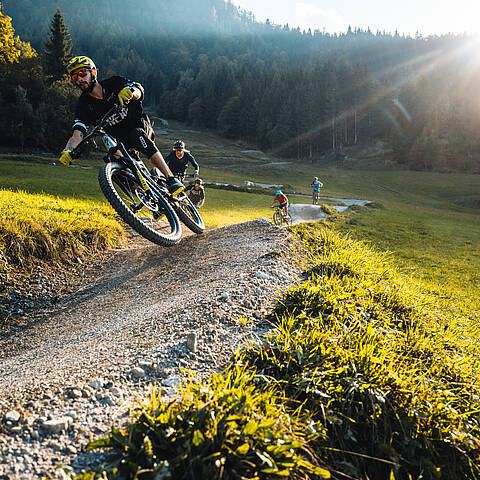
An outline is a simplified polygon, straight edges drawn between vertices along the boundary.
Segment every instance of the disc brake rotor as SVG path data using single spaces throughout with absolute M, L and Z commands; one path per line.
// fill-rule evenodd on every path
M 139 188 L 135 188 L 135 193 L 137 197 L 143 205 L 144 205 L 150 210 L 156 212 L 159 210 L 158 205 L 155 199 L 150 196 L 149 192 L 145 192 L 145 191 Z

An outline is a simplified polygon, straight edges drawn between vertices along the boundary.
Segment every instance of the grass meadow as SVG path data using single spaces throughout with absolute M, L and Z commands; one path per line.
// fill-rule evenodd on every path
M 310 199 L 299 195 L 309 195 L 312 176 L 318 176 L 324 183 L 322 194 L 326 197 L 353 198 L 371 200 L 377 208 L 351 208 L 348 215 L 338 217 L 335 221 L 338 230 L 371 245 L 379 250 L 392 253 L 395 265 L 417 281 L 429 283 L 437 289 L 439 300 L 450 300 L 453 295 L 475 309 L 480 283 L 480 211 L 477 207 L 480 200 L 480 176 L 472 175 L 383 170 L 354 170 L 338 169 L 331 165 L 297 164 L 249 150 L 243 150 L 241 145 L 231 144 L 211 133 L 206 133 L 199 142 L 199 133 L 182 130 L 181 124 L 175 124 L 170 138 L 185 138 L 201 166 L 201 175 L 204 181 L 228 183 L 244 186 L 245 180 L 269 184 L 283 184 L 286 192 L 297 192 L 299 196 L 289 195 L 291 203 L 308 203 Z M 77 166 L 66 168 L 59 165 L 55 156 L 0 154 L 0 185 L 5 189 L 20 190 L 26 193 L 51 195 L 64 200 L 80 200 L 106 204 L 97 182 L 98 168 L 102 161 L 100 153 L 95 153 L 93 160 L 87 156 L 78 160 Z M 202 212 L 208 229 L 265 216 L 270 217 L 272 212 L 269 208 L 273 196 L 213 189 L 209 188 Z M 171 139 L 160 137 L 159 145 L 165 154 Z

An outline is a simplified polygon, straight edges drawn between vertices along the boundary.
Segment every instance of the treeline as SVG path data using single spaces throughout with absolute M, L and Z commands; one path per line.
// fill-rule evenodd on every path
M 140 10 L 132 0 L 103 0 L 94 4 L 91 0 L 80 0 L 74 4 L 61 0 L 3 0 L 22 39 L 30 40 L 37 51 L 36 71 L 22 62 L 23 75 L 14 85 L 25 90 L 4 95 L 9 82 L 3 74 L 0 79 L 0 95 L 9 99 L 23 95 L 26 112 L 33 111 L 45 130 L 33 140 L 27 134 L 23 146 L 53 148 L 58 140 L 50 138 L 51 124 L 57 138 L 70 128 L 68 117 L 76 94 L 66 79 L 57 80 L 47 67 L 45 46 L 51 32 L 53 14 L 59 5 L 73 41 L 72 54 L 86 54 L 94 59 L 100 71 L 100 78 L 114 74 L 123 74 L 145 85 L 146 102 L 161 115 L 216 129 L 226 136 L 253 143 L 264 149 L 294 158 L 318 160 L 343 153 L 346 146 L 382 140 L 391 144 L 395 161 L 410 168 L 461 171 L 480 170 L 480 140 L 477 134 L 479 120 L 475 86 L 480 83 L 479 62 L 466 36 L 412 37 L 392 33 L 355 29 L 339 35 L 316 30 L 304 32 L 284 26 L 256 22 L 254 16 L 222 0 L 145 1 Z M 11 144 L 19 141 L 16 133 L 1 142 Z
M 318 56 L 312 55 L 298 65 L 286 55 L 271 62 L 241 54 L 231 57 L 221 56 L 214 58 L 200 56 L 198 69 L 187 68 L 171 74 L 159 107 L 160 114 L 202 126 L 216 128 L 226 136 L 254 143 L 262 148 L 290 157 L 317 160 L 331 157 L 330 153 L 342 156 L 347 146 L 384 140 L 392 146 L 393 160 L 411 169 L 450 171 L 480 171 L 480 103 L 476 100 L 480 77 L 480 59 L 468 37 L 445 36 L 440 38 L 415 39 L 356 31 L 338 38 L 335 49 Z

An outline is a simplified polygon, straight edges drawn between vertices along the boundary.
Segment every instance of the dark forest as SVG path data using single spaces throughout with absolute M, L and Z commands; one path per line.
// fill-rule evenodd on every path
M 167 118 L 177 119 L 192 125 L 217 129 L 223 135 L 280 155 L 301 160 L 320 161 L 343 155 L 345 147 L 383 141 L 393 153 L 393 160 L 403 168 L 423 170 L 480 172 L 480 104 L 477 93 L 480 82 L 480 57 L 476 41 L 469 36 L 453 35 L 429 37 L 400 35 L 396 32 L 361 30 L 354 27 L 343 33 L 328 33 L 320 30 L 308 31 L 256 21 L 253 14 L 221 0 L 143 1 L 141 10 L 132 0 L 80 0 L 76 2 L 45 0 L 3 0 L 0 5 L 0 33 L 12 41 L 0 46 L 0 118 L 1 144 L 7 148 L 58 151 L 69 134 L 77 92 L 61 71 L 62 64 L 69 55 L 83 54 L 92 57 L 100 70 L 100 78 L 119 73 L 142 83 L 146 91 L 145 102 L 150 109 Z

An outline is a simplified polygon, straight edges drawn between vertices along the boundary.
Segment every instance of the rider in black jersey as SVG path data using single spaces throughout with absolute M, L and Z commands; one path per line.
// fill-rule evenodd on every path
M 185 143 L 181 140 L 176 140 L 173 145 L 173 149 L 165 159 L 168 166 L 176 177 L 183 181 L 189 161 L 195 170 L 194 174 L 198 176 L 199 170 L 199 166 L 195 159 L 191 153 L 185 149 Z
M 196 208 L 201 208 L 205 201 L 205 192 L 202 179 L 197 178 L 194 183 L 186 187 L 185 192 L 188 192 L 188 196 L 190 200 Z
M 78 56 L 71 59 L 67 66 L 67 71 L 75 83 L 82 91 L 75 112 L 75 121 L 72 128 L 73 132 L 65 147 L 59 161 L 65 165 L 70 165 L 73 161 L 71 154 L 72 150 L 79 144 L 87 132 L 87 126 L 96 124 L 114 104 L 120 104 L 120 109 L 109 118 L 104 130 L 121 142 L 127 147 L 144 153 L 155 167 L 157 167 L 166 178 L 168 188 L 171 194 L 176 195 L 184 189 L 184 185 L 177 179 L 173 175 L 155 144 L 153 128 L 148 117 L 143 111 L 142 101 L 144 96 L 144 89 L 140 84 L 119 76 L 113 76 L 100 82 L 97 79 L 97 70 L 95 64 L 90 58 L 83 56 Z

